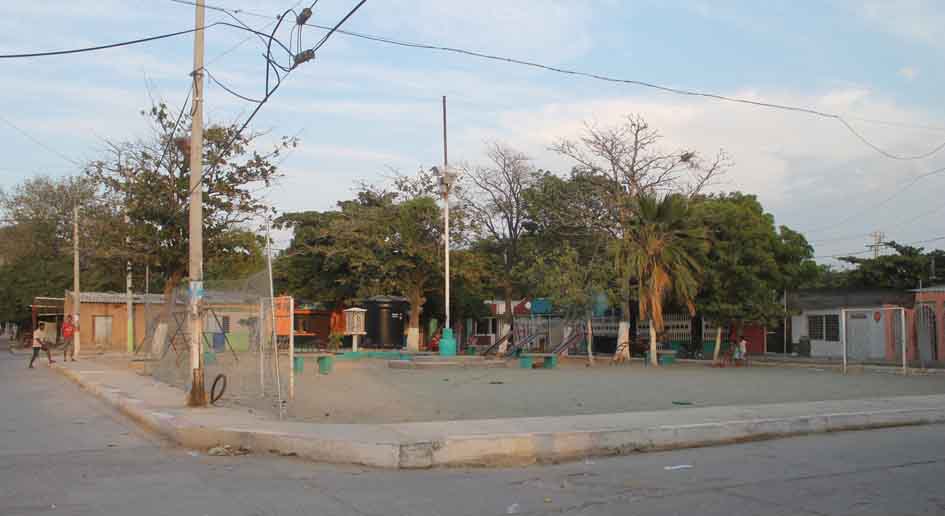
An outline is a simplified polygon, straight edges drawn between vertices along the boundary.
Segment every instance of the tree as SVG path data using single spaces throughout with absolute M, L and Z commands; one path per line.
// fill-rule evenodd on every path
M 856 267 L 846 272 L 843 286 L 858 288 L 867 287 L 891 288 L 903 290 L 917 288 L 919 284 L 928 285 L 933 282 L 932 277 L 942 278 L 942 271 L 945 266 L 945 251 L 937 250 L 926 252 L 923 248 L 904 245 L 892 241 L 883 243 L 896 253 L 872 258 L 862 258 L 853 256 L 841 257 L 841 261 L 854 265 Z
M 536 182 L 525 194 L 528 211 L 526 247 L 533 255 L 528 261 L 531 265 L 528 275 L 531 287 L 540 296 L 549 298 L 555 306 L 565 311 L 569 318 L 583 318 L 587 326 L 588 350 L 589 361 L 593 362 L 593 334 L 591 320 L 602 298 L 611 302 L 619 300 L 619 289 L 613 275 L 614 226 L 602 197 L 601 181 L 597 177 L 573 172 L 569 178 L 562 178 L 543 171 Z
M 528 157 L 502 144 L 496 143 L 490 146 L 487 155 L 490 162 L 488 166 L 467 168 L 464 174 L 465 184 L 457 191 L 471 223 L 479 238 L 491 240 L 500 261 L 500 281 L 505 303 L 505 316 L 508 329 L 512 327 L 514 316 L 512 307 L 515 271 L 520 259 L 520 241 L 525 231 L 524 225 L 527 214 L 525 193 L 535 182 L 538 176 Z
M 785 288 L 801 283 L 814 272 L 815 264 L 812 259 L 812 250 L 803 236 L 784 227 L 776 230 L 773 217 L 765 212 L 755 196 L 737 193 L 701 196 L 693 205 L 692 212 L 697 223 L 705 226 L 712 243 L 707 255 L 701 260 L 704 264 L 702 286 L 697 302 L 700 312 L 716 325 L 714 360 L 719 360 L 722 326 L 734 325 L 740 338 L 742 326 L 747 323 L 768 324 L 785 316 L 781 295 Z
M 706 251 L 707 240 L 704 228 L 694 222 L 691 216 L 688 199 L 679 194 L 670 194 L 661 198 L 651 195 L 638 196 L 634 210 L 637 215 L 634 224 L 628 227 L 620 243 L 617 258 L 617 267 L 625 271 L 625 276 L 632 276 L 638 279 L 639 310 L 641 319 L 649 319 L 650 347 L 650 362 L 657 366 L 657 334 L 663 331 L 663 308 L 666 301 L 675 301 L 685 306 L 692 316 L 695 312 L 694 302 L 699 286 L 699 278 L 702 268 L 698 260 L 699 256 Z
M 67 177 L 56 179 L 40 176 L 25 180 L 8 193 L 0 192 L 0 217 L 5 225 L 0 228 L 0 307 L 0 320 L 27 321 L 30 315 L 29 306 L 35 296 L 59 296 L 72 285 L 73 235 L 74 207 L 81 206 L 80 251 L 83 283 L 89 289 L 118 289 L 123 280 L 123 265 L 116 261 L 98 258 L 96 251 L 104 242 L 101 236 L 104 229 L 114 224 L 117 218 L 111 203 L 100 196 L 93 182 L 84 177 Z
M 190 200 L 189 137 L 187 128 L 179 136 L 179 127 L 188 128 L 192 123 L 187 115 L 179 125 L 165 104 L 161 103 L 141 113 L 150 119 L 154 134 L 145 141 L 109 142 L 105 157 L 89 164 L 87 175 L 102 186 L 110 197 L 122 203 L 122 213 L 128 217 L 128 224 L 117 224 L 110 233 L 116 244 L 102 249 L 105 254 L 140 264 L 147 264 L 163 283 L 166 300 L 188 272 L 188 252 L 189 242 L 188 219 Z M 207 273 L 232 274 L 235 265 L 242 269 L 262 267 L 261 254 L 262 241 L 245 227 L 253 218 L 269 209 L 255 193 L 254 186 L 269 184 L 279 176 L 274 160 L 285 150 L 297 144 L 295 138 L 284 138 L 267 153 L 262 154 L 255 149 L 260 133 L 240 132 L 237 124 L 223 125 L 211 124 L 204 131 L 203 161 L 206 168 L 202 171 L 204 256 Z
M 630 115 L 623 123 L 603 128 L 587 124 L 583 135 L 576 140 L 562 139 L 551 148 L 575 162 L 575 173 L 597 178 L 603 190 L 603 199 L 609 212 L 609 218 L 613 225 L 612 231 L 616 238 L 623 240 L 636 224 L 637 197 L 679 194 L 690 198 L 698 195 L 728 168 L 730 162 L 724 151 L 719 151 L 714 158 L 707 160 L 691 149 L 667 151 L 658 148 L 662 136 L 641 117 Z M 624 293 L 623 312 L 625 318 L 629 315 L 633 284 L 640 279 L 628 276 L 620 278 Z M 625 320 L 620 323 L 617 348 L 629 357 L 629 321 Z

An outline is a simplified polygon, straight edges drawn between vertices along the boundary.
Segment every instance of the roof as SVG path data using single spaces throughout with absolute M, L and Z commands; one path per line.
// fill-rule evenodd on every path
M 127 294 L 114 292 L 80 292 L 80 299 L 82 303 L 122 304 L 127 303 Z M 158 304 L 163 303 L 163 295 L 159 294 L 150 294 L 132 293 L 132 300 L 133 304 Z M 71 297 L 73 292 L 67 291 L 65 296 Z
M 940 285 L 936 285 L 913 290 L 910 292 L 923 293 L 945 293 L 945 284 Z
M 907 307 L 911 308 L 914 304 L 915 298 L 913 293 L 905 290 L 891 289 L 851 289 L 826 288 L 822 289 L 805 289 L 797 291 L 788 291 L 787 302 L 789 309 L 802 310 L 810 310 L 844 308 L 869 308 L 890 305 Z

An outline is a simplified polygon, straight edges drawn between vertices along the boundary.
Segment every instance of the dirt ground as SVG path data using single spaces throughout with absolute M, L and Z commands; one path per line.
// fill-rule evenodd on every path
M 296 376 L 296 399 L 285 404 L 290 419 L 326 423 L 381 423 L 567 415 L 678 409 L 693 406 L 713 406 L 871 398 L 945 393 L 945 373 L 905 377 L 885 372 L 860 372 L 844 376 L 835 370 L 761 366 L 717 369 L 700 364 L 677 364 L 660 368 L 644 367 L 638 360 L 629 365 L 612 366 L 606 359 L 591 369 L 579 360 L 563 361 L 556 370 L 520 369 L 511 361 L 508 368 L 482 368 L 422 370 L 389 369 L 386 360 L 366 359 L 353 362 L 336 362 L 332 374 L 316 375 L 312 363 L 307 361 L 304 372 Z M 225 362 L 208 367 L 208 385 L 217 372 L 225 372 L 231 384 L 223 403 L 276 414 L 278 405 L 272 399 L 258 397 L 258 368 L 245 359 L 240 368 Z M 284 360 L 282 384 L 285 391 L 288 362 Z

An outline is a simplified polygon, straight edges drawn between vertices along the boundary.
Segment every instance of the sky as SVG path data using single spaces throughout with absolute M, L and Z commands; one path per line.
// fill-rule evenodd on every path
M 329 209 L 352 194 L 359 181 L 381 182 L 395 171 L 410 173 L 442 162 L 441 96 L 448 96 L 449 160 L 474 165 L 484 162 L 487 144 L 498 141 L 528 154 L 536 167 L 566 175 L 572 164 L 549 149 L 557 139 L 578 137 L 587 124 L 613 125 L 632 113 L 643 117 L 662 134 L 661 149 L 691 148 L 709 157 L 723 149 L 734 163 L 714 189 L 756 194 L 777 223 L 805 233 L 823 263 L 837 263 L 828 256 L 864 251 L 873 231 L 884 231 L 886 239 L 909 243 L 945 236 L 944 173 L 925 175 L 945 166 L 945 150 L 922 160 L 892 160 L 858 139 L 837 120 L 611 83 L 451 53 L 394 46 L 336 34 L 313 60 L 294 71 L 254 120 L 251 128 L 267 133 L 261 144 L 297 134 L 301 144 L 280 163 L 284 177 L 262 193 L 280 212 Z M 945 142 L 945 105 L 942 101 L 945 5 L 934 0 L 713 1 L 633 0 L 369 0 L 344 26 L 348 30 L 409 41 L 461 48 L 610 76 L 842 114 L 870 143 L 891 154 L 922 155 Z M 106 142 L 145 138 L 150 128 L 139 112 L 158 99 L 178 110 L 188 93 L 193 60 L 191 34 L 139 45 L 68 56 L 4 60 L 0 94 L 0 188 L 7 189 L 31 176 L 76 174 L 79 164 L 102 156 Z M 63 49 L 110 43 L 193 28 L 194 7 L 167 0 L 13 0 L 0 7 L 0 54 Z M 237 29 L 219 26 L 206 31 L 207 69 L 234 91 L 257 98 L 263 95 L 265 70 L 260 41 Z M 276 16 L 298 0 L 206 0 L 212 5 L 245 10 L 238 17 L 253 28 L 270 30 Z M 225 123 L 244 119 L 255 106 L 208 82 L 205 99 L 207 121 Z M 319 0 L 311 22 L 333 26 L 357 1 Z M 317 29 L 306 29 L 302 39 L 310 46 L 322 35 Z M 209 9 L 207 22 L 232 20 L 226 14 Z M 945 239 L 921 244 L 929 248 L 945 247 Z

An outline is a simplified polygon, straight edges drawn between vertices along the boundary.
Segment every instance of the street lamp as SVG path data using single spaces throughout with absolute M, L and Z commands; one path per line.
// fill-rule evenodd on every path
M 439 180 L 439 184 L 444 201 L 444 221 L 445 277 L 445 322 L 443 332 L 439 344 L 440 356 L 452 356 L 456 354 L 456 343 L 450 323 L 450 254 L 449 197 L 457 179 L 457 174 L 446 166 L 442 171 L 434 166 L 431 171 Z

